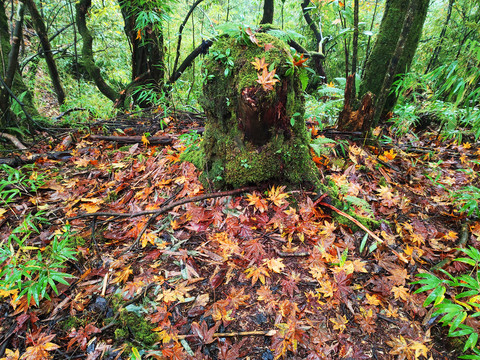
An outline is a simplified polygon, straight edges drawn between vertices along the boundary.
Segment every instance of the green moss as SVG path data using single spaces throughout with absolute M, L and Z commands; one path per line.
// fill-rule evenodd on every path
M 159 339 L 158 334 L 152 331 L 156 327 L 146 320 L 146 319 L 126 310 L 121 310 L 119 318 L 120 323 L 122 324 L 122 328 L 117 328 L 115 331 L 115 340 L 121 340 L 128 339 L 132 333 L 136 341 L 146 346 L 151 346 L 156 343 Z
M 60 322 L 61 328 L 65 331 L 69 331 L 73 328 L 78 329 L 79 327 L 84 325 L 84 321 L 75 316 L 70 316 L 64 320 Z
M 208 118 L 200 151 L 184 155 L 181 159 L 194 163 L 200 170 L 205 170 L 203 178 L 211 181 L 217 187 L 231 186 L 236 187 L 271 180 L 277 180 L 295 183 L 309 182 L 319 186 L 318 171 L 311 159 L 309 149 L 310 135 L 303 120 L 304 110 L 304 99 L 297 71 L 292 64 L 292 57 L 286 44 L 282 41 L 268 34 L 256 33 L 259 45 L 251 43 L 247 45 L 233 37 L 222 37 L 210 48 L 214 55 L 207 57 L 204 67 L 207 74 L 202 103 Z M 256 135 L 257 130 L 263 134 L 253 142 L 243 131 L 245 118 L 239 119 L 241 103 L 240 99 L 244 88 L 254 92 L 255 103 L 263 109 L 281 109 L 276 112 L 249 111 L 248 124 L 255 129 L 249 133 Z M 252 63 L 256 59 L 264 58 L 271 72 L 274 67 L 279 80 L 272 90 L 264 91 L 257 82 L 258 72 Z M 225 76 L 225 68 L 229 66 L 224 59 L 219 60 L 218 53 L 227 55 L 234 61 L 232 75 Z M 269 51 L 265 51 L 265 44 L 273 45 Z M 295 122 L 291 125 L 290 120 L 295 113 Z

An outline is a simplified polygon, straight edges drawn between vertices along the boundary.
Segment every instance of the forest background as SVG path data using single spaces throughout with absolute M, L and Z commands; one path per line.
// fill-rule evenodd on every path
M 1 299 L 0 359 L 88 358 L 227 359 L 246 358 L 338 358 L 479 359 L 480 259 L 480 191 L 477 174 L 480 167 L 480 3 L 466 0 L 242 1 L 128 1 L 98 0 L 62 1 L 0 1 L 1 82 L 0 87 L 1 178 L 0 183 L 0 293 Z M 221 174 L 207 184 L 198 169 L 184 160 L 187 153 L 200 147 L 205 120 L 201 105 L 205 84 L 214 76 L 230 77 L 236 60 L 231 49 L 219 52 L 214 43 L 225 34 L 255 43 L 259 27 L 292 46 L 292 67 L 299 76 L 305 96 L 305 113 L 291 116 L 291 127 L 304 120 L 311 138 L 311 156 L 328 190 L 326 195 L 305 184 L 297 188 L 284 183 L 215 192 Z M 419 32 L 410 67 L 396 68 L 397 49 L 401 53 L 403 32 Z M 390 23 L 400 23 L 387 58 L 373 51 L 391 25 L 380 28 L 389 8 Z M 361 112 L 360 98 L 371 90 L 376 112 Z M 204 70 L 211 58 L 224 65 L 225 73 L 213 75 Z M 429 11 L 416 29 L 405 25 L 423 9 Z M 257 83 L 275 85 L 271 67 Z M 377 75 L 375 61 L 389 65 Z M 373 92 L 370 80 L 380 76 L 377 90 Z M 444 342 L 446 337 L 459 338 L 459 343 Z M 261 70 L 262 58 L 251 59 Z M 252 165 L 245 161 L 238 167 L 248 169 Z

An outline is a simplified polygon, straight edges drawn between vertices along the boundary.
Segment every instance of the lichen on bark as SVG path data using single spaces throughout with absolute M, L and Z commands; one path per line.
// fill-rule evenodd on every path
M 196 152 L 189 151 L 184 159 L 192 162 L 204 172 L 204 177 L 212 182 L 217 187 L 236 187 L 271 180 L 285 181 L 291 183 L 307 182 L 318 185 L 317 170 L 311 158 L 309 149 L 310 137 L 303 120 L 304 110 L 304 100 L 302 87 L 298 75 L 299 69 L 293 65 L 293 58 L 287 45 L 282 41 L 268 34 L 262 33 L 254 33 L 258 45 L 248 40 L 248 36 L 223 36 L 212 46 L 204 64 L 205 80 L 203 89 L 204 96 L 201 102 L 207 116 L 204 136 L 200 149 Z M 252 62 L 264 59 L 269 73 L 275 69 L 277 81 L 271 90 L 265 89 L 257 81 L 262 71 L 256 69 Z

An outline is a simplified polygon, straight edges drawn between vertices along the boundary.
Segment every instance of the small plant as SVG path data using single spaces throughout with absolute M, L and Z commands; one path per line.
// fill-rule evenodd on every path
M 2 163 L 0 166 L 0 171 L 2 171 L 6 174 L 0 180 L 0 204 L 5 205 L 12 202 L 16 196 L 20 195 L 23 193 L 27 194 L 31 192 L 36 192 L 40 186 L 42 186 L 45 182 L 43 176 L 38 176 L 38 173 L 32 172 L 29 178 L 20 171 Z
M 185 147 L 184 154 L 192 151 L 196 151 L 199 150 L 200 140 L 201 142 L 201 135 L 195 130 L 188 133 L 183 134 L 179 136 L 179 139 L 183 146 Z
M 454 198 L 458 208 L 460 212 L 466 212 L 468 216 L 474 215 L 480 218 L 480 210 L 479 206 L 480 202 L 480 188 L 476 187 L 472 185 L 473 186 L 467 186 L 462 188 L 457 191 L 452 193 L 452 197 Z
M 231 56 L 231 48 L 230 50 L 229 48 L 225 50 L 225 54 L 219 51 L 212 51 L 210 52 L 213 59 L 222 63 L 225 67 L 224 73 L 225 77 L 227 77 L 232 74 L 232 71 L 235 65 L 233 56 Z
M 433 317 L 440 316 L 439 322 L 444 326 L 448 326 L 448 336 L 453 337 L 461 337 L 465 339 L 463 351 L 471 350 L 474 354 L 464 355 L 458 357 L 464 359 L 480 359 L 480 350 L 477 346 L 478 336 L 478 331 L 468 324 L 468 319 L 473 319 L 480 316 L 480 275 L 479 271 L 480 259 L 480 251 L 472 247 L 465 249 L 458 249 L 467 256 L 453 260 L 470 265 L 474 268 L 470 273 L 457 276 L 453 276 L 443 269 L 439 270 L 446 275 L 449 279 L 441 279 L 430 273 L 421 273 L 416 276 L 421 279 L 412 283 L 423 285 L 415 293 L 430 292 L 422 306 L 426 307 L 433 303 L 434 308 Z M 459 293 L 453 296 L 452 300 L 444 298 L 448 288 L 458 289 Z
M 28 303 L 33 298 L 37 306 L 43 298 L 51 299 L 48 294 L 49 287 L 58 295 L 56 283 L 69 284 L 65 279 L 74 277 L 73 275 L 59 271 L 59 269 L 65 268 L 65 262 L 75 259 L 75 252 L 71 246 L 70 226 L 65 226 L 63 234 L 55 236 L 50 245 L 43 250 L 27 244 L 31 234 L 40 232 L 38 224 L 44 220 L 38 213 L 34 215 L 28 214 L 20 225 L 14 229 L 6 241 L 0 245 L 0 262 L 2 266 L 0 274 L 0 291 L 17 294 L 17 299 L 26 294 Z

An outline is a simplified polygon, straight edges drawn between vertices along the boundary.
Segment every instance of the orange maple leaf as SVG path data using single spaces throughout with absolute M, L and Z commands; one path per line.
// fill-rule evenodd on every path
M 131 273 L 132 275 L 133 273 L 133 271 L 130 266 L 128 266 L 122 270 L 115 273 L 116 278 L 112 280 L 112 283 L 125 283 L 128 279 Z
M 266 91 L 273 90 L 273 86 L 274 86 L 276 82 L 279 82 L 279 80 L 275 78 L 274 78 L 276 70 L 277 69 L 273 69 L 270 73 L 266 68 L 263 68 L 263 70 L 262 74 L 258 74 L 258 77 L 257 82 L 262 85 L 262 88 Z
M 51 359 L 49 352 L 61 348 L 56 344 L 49 342 L 56 336 L 55 334 L 49 335 L 44 333 L 40 333 L 34 340 L 34 335 L 28 333 L 27 338 L 28 342 L 32 343 L 32 346 L 27 347 L 25 353 L 22 354 L 21 359 Z
M 304 64 L 308 59 L 309 58 L 304 58 L 304 54 L 301 54 L 299 58 L 297 54 L 295 54 L 293 60 L 293 65 L 297 67 L 302 67 L 306 66 Z
M 286 200 L 284 200 L 288 195 L 288 193 L 284 193 L 283 191 L 284 191 L 286 187 L 284 186 L 277 186 L 275 189 L 275 186 L 271 186 L 273 187 L 268 191 L 268 200 L 272 201 L 276 206 L 280 207 L 286 204 Z
M 260 59 L 256 57 L 255 60 L 250 63 L 254 66 L 257 71 L 259 71 L 263 70 L 263 69 L 268 67 L 268 63 L 265 62 L 265 57 L 264 57 L 261 59 Z
M 283 263 L 283 259 L 279 258 L 270 258 L 272 259 L 264 260 L 265 265 L 271 270 L 276 273 L 281 273 L 285 267 L 285 266 Z
M 267 210 L 268 210 L 268 205 L 266 201 L 260 196 L 255 192 L 252 194 L 248 194 L 246 197 L 249 202 L 249 205 L 253 205 L 255 207 L 254 211 L 255 213 L 257 209 L 258 210 L 262 213 Z
M 262 284 L 264 284 L 265 286 L 266 277 L 270 277 L 270 276 L 266 268 L 262 267 L 258 267 L 254 266 L 249 268 L 245 270 L 245 273 L 247 273 L 247 279 L 252 278 L 252 286 L 255 285 L 258 280 L 260 280 Z

